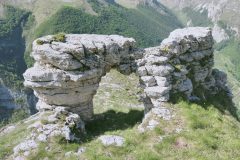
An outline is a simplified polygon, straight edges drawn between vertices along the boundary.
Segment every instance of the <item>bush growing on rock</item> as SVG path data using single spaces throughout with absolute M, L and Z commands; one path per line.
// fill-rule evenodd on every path
M 65 34 L 64 33 L 60 33 L 53 36 L 53 41 L 60 42 L 65 42 L 66 38 Z
M 41 40 L 37 40 L 36 43 L 39 45 L 43 45 L 44 43 L 45 42 Z

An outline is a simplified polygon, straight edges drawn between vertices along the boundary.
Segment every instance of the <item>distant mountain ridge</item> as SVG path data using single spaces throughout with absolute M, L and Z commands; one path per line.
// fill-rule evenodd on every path
M 216 35 L 216 38 L 217 42 L 221 42 L 223 40 L 229 39 L 232 35 L 239 38 L 240 23 L 240 19 L 238 16 L 240 13 L 240 2 L 237 0 L 184 0 L 170 0 L 172 1 L 164 0 L 159 1 L 166 6 L 172 9 L 177 11 L 182 10 L 183 12 L 185 8 L 191 8 L 193 12 L 194 11 L 199 12 L 199 14 L 203 13 L 205 11 L 207 12 L 206 16 L 208 16 L 206 18 L 210 19 L 213 24 L 212 25 L 214 31 L 215 33 L 220 35 Z M 189 25 L 192 23 L 190 22 L 195 20 L 191 19 L 188 19 Z M 226 33 L 228 31 L 231 33 Z

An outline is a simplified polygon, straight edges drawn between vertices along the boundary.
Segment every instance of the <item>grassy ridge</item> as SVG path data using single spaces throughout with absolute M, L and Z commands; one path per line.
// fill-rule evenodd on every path
M 86 128 L 87 132 L 81 143 L 69 143 L 62 141 L 58 138 L 54 138 L 48 143 L 43 143 L 39 146 L 38 150 L 29 157 L 30 160 L 49 158 L 50 159 L 67 159 L 76 160 L 74 159 L 109 160 L 114 159 L 118 160 L 127 159 L 138 160 L 185 159 L 202 159 L 206 160 L 219 159 L 237 159 L 240 155 L 240 124 L 231 116 L 227 112 L 223 113 L 218 110 L 214 104 L 208 104 L 202 105 L 194 104 L 183 101 L 179 101 L 175 104 L 170 105 L 172 111 L 174 109 L 174 118 L 169 121 L 161 120 L 159 125 L 155 130 L 144 133 L 139 133 L 137 128 L 143 117 L 143 111 L 141 107 L 137 108 L 135 107 L 142 104 L 137 101 L 137 93 L 136 89 L 138 77 L 132 74 L 128 77 L 120 74 L 116 70 L 112 70 L 107 76 L 102 79 L 102 84 L 99 89 L 97 94 L 94 99 L 94 104 L 95 120 L 87 124 Z M 4 159 L 8 155 L 12 154 L 12 149 L 20 139 L 19 135 L 27 135 L 26 130 L 28 124 L 20 124 L 16 130 L 0 138 L 0 159 Z M 97 138 L 101 135 L 109 135 L 107 134 L 123 136 L 126 140 L 123 147 L 117 147 L 111 146 L 107 147 L 103 146 Z M 86 152 L 79 156 L 65 157 L 65 153 L 69 151 L 77 151 L 79 147 L 86 147 Z M 218 103 L 220 97 L 212 101 Z M 16 142 L 11 140 L 16 138 Z M 180 129 L 180 132 L 175 131 Z

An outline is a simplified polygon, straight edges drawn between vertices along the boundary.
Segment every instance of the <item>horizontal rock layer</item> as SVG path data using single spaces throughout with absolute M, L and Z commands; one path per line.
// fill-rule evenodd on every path
M 57 107 L 62 106 L 76 113 L 79 113 L 83 119 L 87 120 L 91 119 L 93 112 L 92 100 L 98 88 L 101 79 L 111 67 L 118 66 L 119 71 L 131 73 L 132 72 L 131 55 L 135 42 L 133 38 L 125 38 L 121 36 L 115 35 L 66 35 L 64 42 L 55 42 L 53 36 L 47 36 L 39 39 L 33 42 L 33 51 L 31 55 L 36 61 L 33 67 L 27 70 L 24 74 L 25 81 L 23 85 L 34 89 L 35 94 L 39 99 L 37 106 L 38 110 L 51 110 Z
M 226 83 L 226 75 L 218 70 L 213 70 L 214 60 L 212 31 L 208 28 L 195 27 L 195 28 L 178 29 L 172 32 L 169 37 L 162 42 L 160 46 L 143 49 L 139 49 L 135 48 L 135 39 L 114 35 L 89 35 L 85 34 L 81 35 L 66 35 L 63 42 L 58 42 L 54 40 L 54 36 L 47 36 L 34 41 L 32 56 L 36 61 L 35 65 L 24 73 L 25 82 L 25 86 L 29 87 L 34 89 L 36 95 L 39 99 L 37 106 L 39 110 L 52 110 L 57 107 L 62 106 L 81 116 L 85 120 L 91 119 L 93 114 L 93 107 L 92 100 L 98 88 L 101 78 L 112 68 L 117 68 L 122 74 L 128 74 L 136 71 L 140 78 L 140 83 L 144 90 L 144 100 L 146 112 L 153 107 L 160 107 L 162 103 L 166 102 L 170 100 L 171 95 L 181 93 L 191 100 L 194 96 L 196 91 L 200 88 L 210 93 L 215 94 L 221 90 L 228 90 Z

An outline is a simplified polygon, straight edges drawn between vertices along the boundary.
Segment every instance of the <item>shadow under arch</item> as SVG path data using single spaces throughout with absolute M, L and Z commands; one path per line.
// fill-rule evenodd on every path
M 110 132 L 120 130 L 125 130 L 133 127 L 141 123 L 144 116 L 144 106 L 143 102 L 139 100 L 139 88 L 135 88 L 139 86 L 139 77 L 134 73 L 123 73 L 116 68 L 113 67 L 102 77 L 98 88 L 96 93 L 93 98 L 93 104 L 94 112 L 93 117 L 89 120 L 84 122 L 87 124 L 85 125 L 86 134 L 80 136 L 82 142 L 90 141 L 97 138 L 98 136 L 102 135 L 106 132 Z
M 80 140 L 83 142 L 89 141 L 96 138 L 97 137 L 104 134 L 105 132 L 112 131 L 121 130 L 125 130 L 132 127 L 141 122 L 144 115 L 143 111 L 137 110 L 131 110 L 127 113 L 121 112 L 117 112 L 113 110 L 109 110 L 107 111 L 99 114 L 95 114 L 93 120 L 88 122 L 85 127 L 87 134 L 84 134 L 82 139 Z

